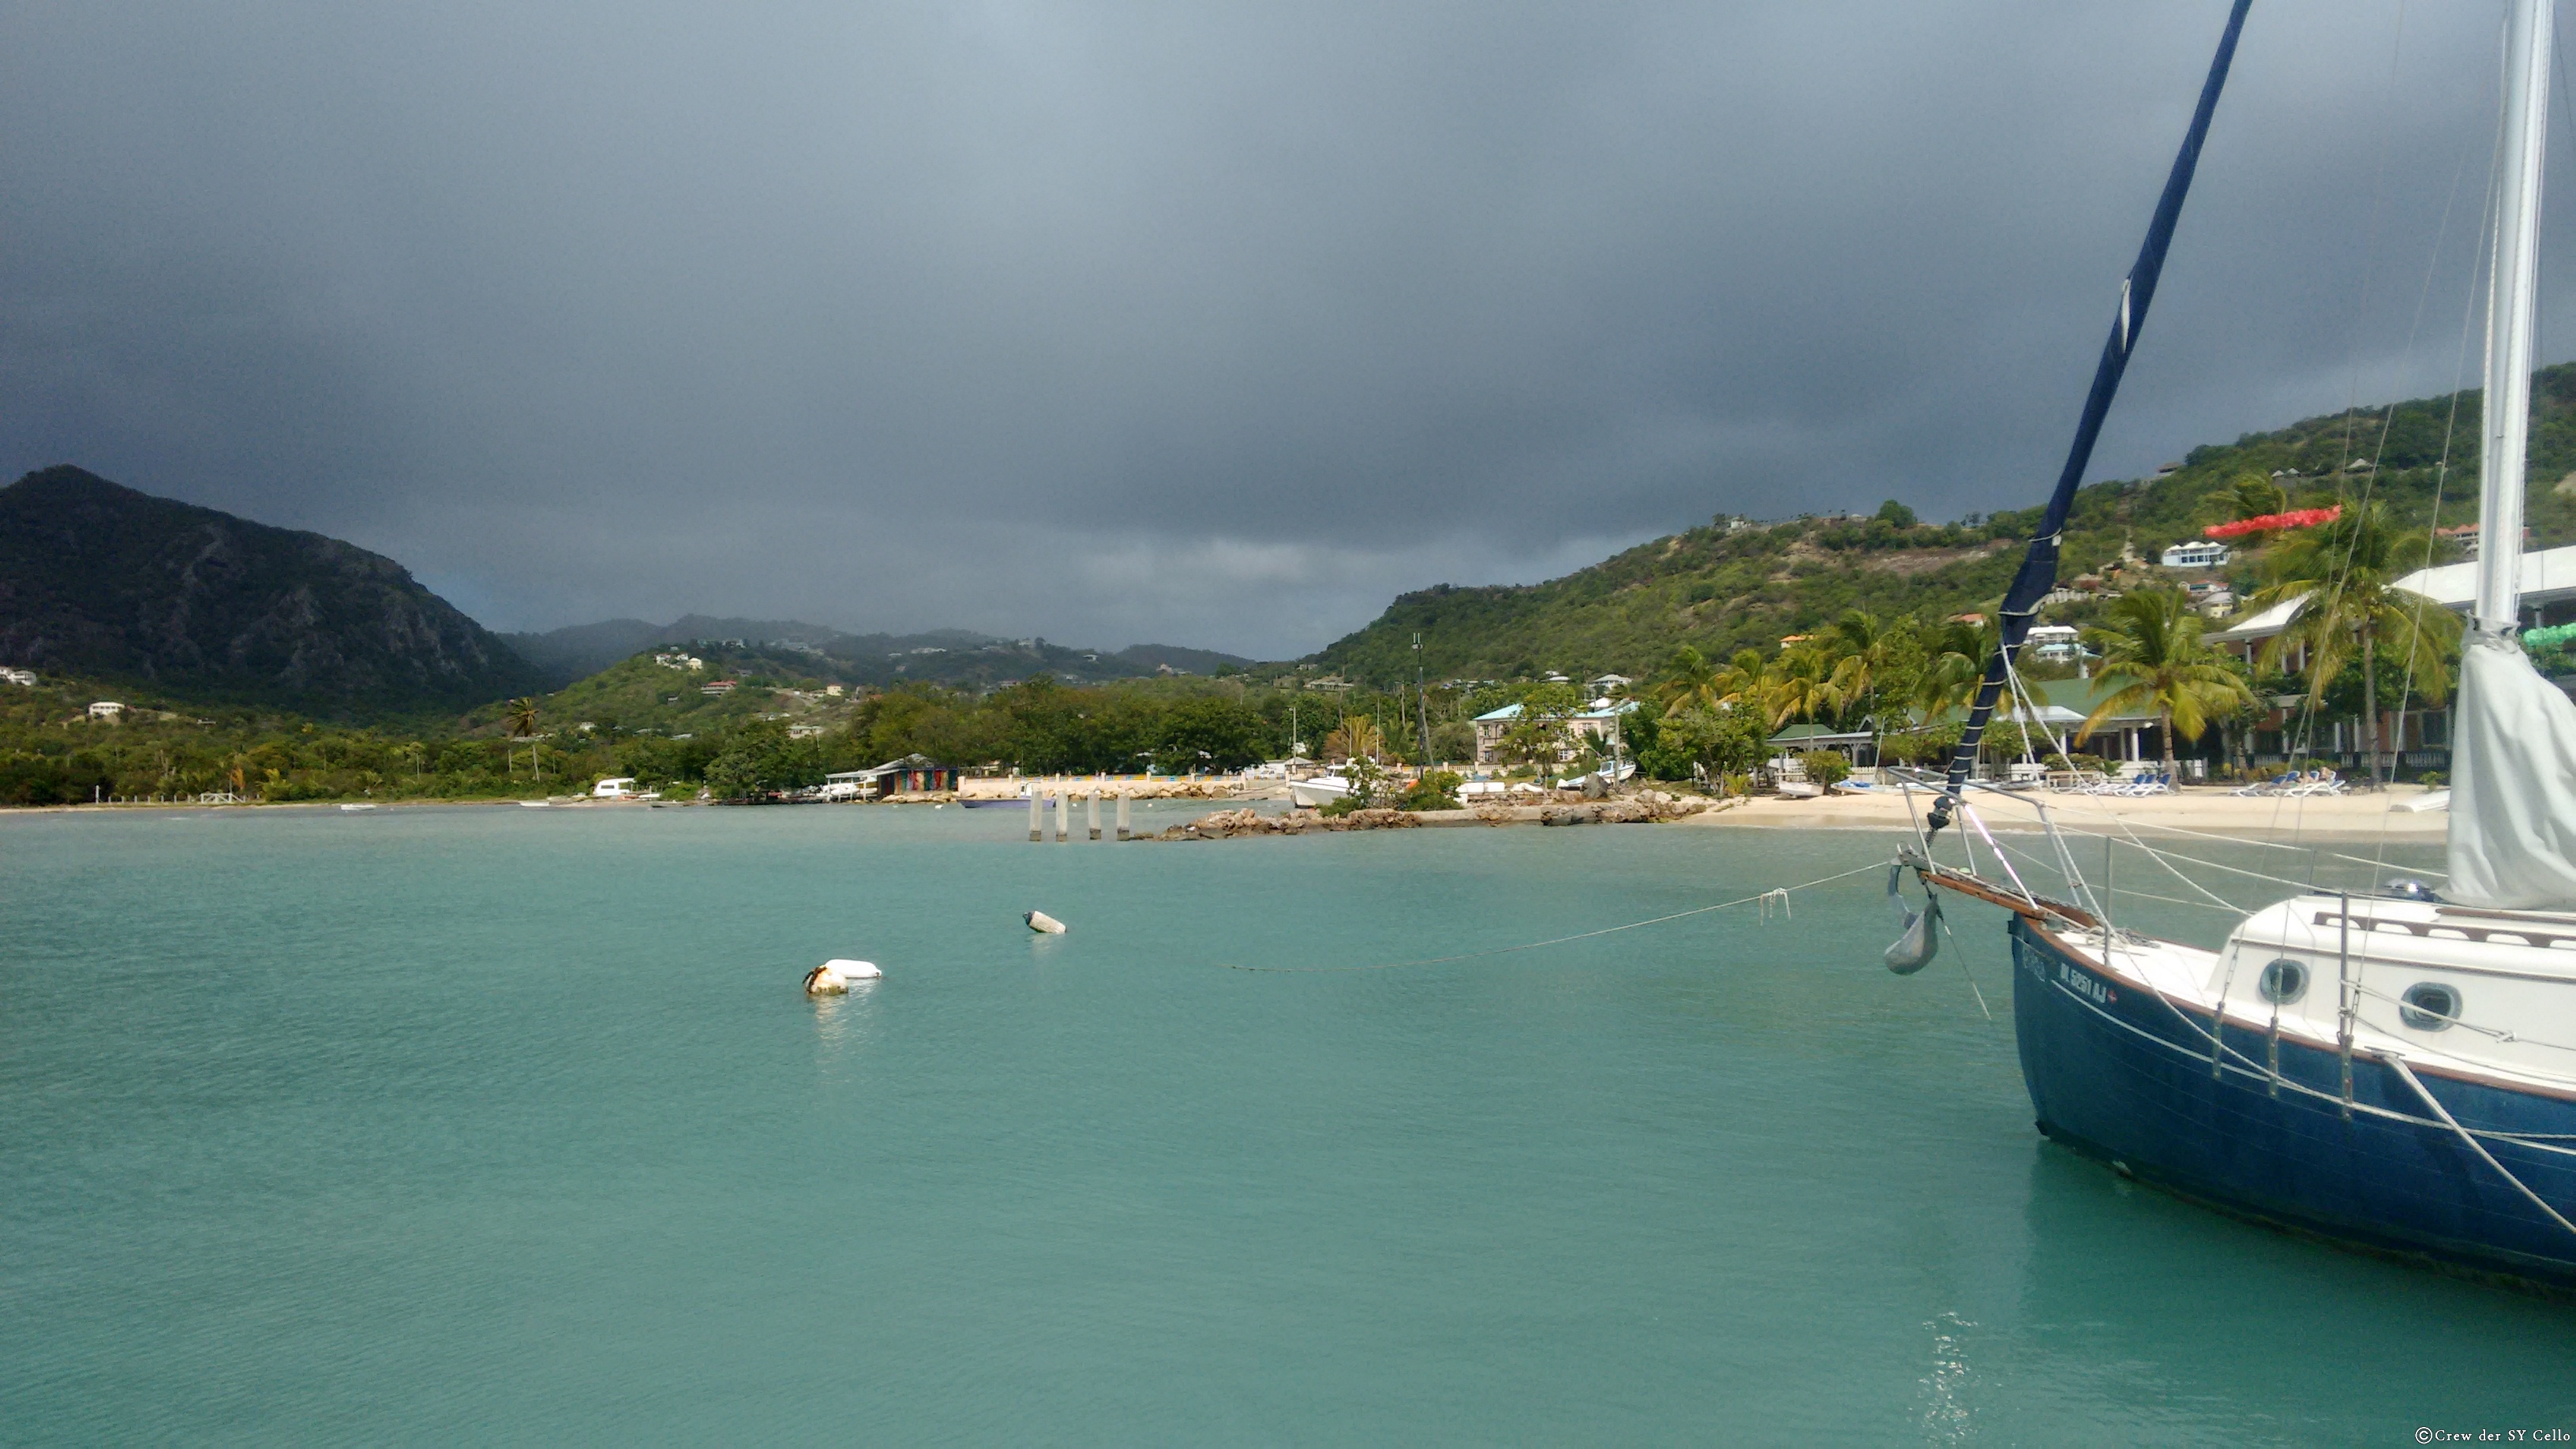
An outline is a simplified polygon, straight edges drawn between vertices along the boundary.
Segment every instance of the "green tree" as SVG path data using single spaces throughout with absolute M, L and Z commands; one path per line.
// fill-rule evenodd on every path
M 2161 726 L 2163 764 L 2169 773 L 2175 767 L 2177 733 L 2197 740 L 2213 721 L 2252 701 L 2250 685 L 2232 662 L 2201 639 L 2205 621 L 2190 609 L 2187 596 L 2177 589 L 2154 588 L 2131 591 L 2112 603 L 2107 612 L 2109 627 L 2087 631 L 2087 639 L 2100 650 L 2099 678 L 2122 685 L 2103 699 L 2078 732 L 2088 738 L 2108 717 L 2154 709 Z
M 1222 695 L 1203 695 L 1182 700 L 1161 716 L 1156 758 L 1177 763 L 1182 770 L 1203 766 L 1221 771 L 1237 770 L 1264 760 L 1268 729 L 1259 712 Z
M 1828 722 L 1837 717 L 1847 701 L 1842 687 L 1835 682 L 1835 663 L 1824 649 L 1808 643 L 1785 651 L 1772 665 L 1766 690 L 1771 726 L 1775 730 L 1793 720 Z
M 1340 725 L 1326 738 L 1325 749 L 1328 757 L 1338 757 L 1351 761 L 1376 761 L 1384 752 L 1384 740 L 1374 721 L 1367 715 L 1354 714 L 1345 717 Z
M 1865 610 L 1849 609 L 1828 629 L 1825 644 L 1837 657 L 1831 683 L 1842 698 L 1844 710 L 1858 714 L 1875 714 L 1884 694 L 1900 694 L 1920 668 L 1920 651 L 1909 622 L 1901 619 L 1887 625 Z
M 2296 598 L 2305 600 L 2289 627 L 2265 644 L 2262 667 L 2275 670 L 2292 648 L 2305 649 L 2310 699 L 2319 701 L 2357 649 L 2364 692 L 2364 732 L 2377 778 L 2380 743 L 2376 660 L 2383 651 L 2411 666 L 2415 687 L 2429 703 L 2439 704 L 2447 695 L 2462 626 L 2459 617 L 2423 595 L 2396 587 L 2396 580 L 2424 564 L 2431 540 L 2423 533 L 2400 529 L 2383 504 L 2375 501 L 2346 511 L 2336 522 L 2294 535 L 2278 549 L 2272 564 L 2277 578 L 2254 596 L 2255 605 L 2268 606 Z
M 2207 495 L 2202 508 L 2212 523 L 2236 522 L 2280 513 L 2288 510 L 2289 498 L 2286 488 L 2277 480 L 2260 471 L 2247 470 L 2238 474 L 2223 488 Z M 2268 533 L 2257 532 L 2240 536 L 2245 547 L 2260 547 L 2268 538 Z
M 532 765 L 537 781 L 542 782 L 541 762 L 538 757 L 537 735 L 539 720 L 539 706 L 533 697 L 521 697 L 509 701 L 505 706 L 503 722 L 510 739 L 527 741 L 530 747 Z
M 1983 618 L 1948 620 L 1925 653 L 1927 657 L 1916 679 L 1912 702 L 1927 724 L 1948 712 L 1965 710 L 1973 701 L 1985 669 L 2000 640 L 1995 626 Z
M 1460 809 L 1460 802 L 1456 792 L 1464 782 L 1463 777 L 1453 772 L 1437 770 L 1427 771 L 1405 794 L 1397 807 L 1409 811 Z
M 1664 671 L 1650 684 L 1650 696 L 1670 716 L 1687 710 L 1713 708 L 1723 700 L 1726 680 L 1723 669 L 1711 664 L 1696 647 L 1685 645 L 1675 650 Z

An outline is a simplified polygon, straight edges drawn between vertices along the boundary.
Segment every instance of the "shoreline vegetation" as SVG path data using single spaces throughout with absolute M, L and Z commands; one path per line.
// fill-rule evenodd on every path
M 854 662 L 798 637 L 657 643 L 552 693 L 491 701 L 461 713 L 371 710 L 344 689 L 335 704 L 260 705 L 248 683 L 100 664 L 101 677 L 10 668 L 0 689 L 0 805 L 472 802 L 584 797 L 598 780 L 621 778 L 668 801 L 778 801 L 915 754 L 972 778 L 1218 778 L 1296 755 L 1385 777 L 1336 810 L 1397 804 L 1419 814 L 1461 806 L 1435 773 L 1481 754 L 1508 780 L 1542 785 L 1599 770 L 1612 750 L 1647 781 L 1730 799 L 1786 778 L 1831 787 L 1855 759 L 1933 767 L 1946 760 L 1994 637 L 1993 602 L 2031 511 L 1929 524 L 1892 499 L 1874 513 L 1760 522 L 1728 516 L 1526 590 L 1436 589 L 1399 598 L 1376 623 L 1299 662 L 1250 665 L 1202 650 L 1161 676 L 1072 683 L 1044 670 L 1044 640 L 1022 641 L 976 667 L 1041 666 L 1025 679 L 864 683 L 851 671 L 949 668 L 944 644 Z M 2091 680 L 2083 728 L 2031 733 L 2002 718 L 1985 734 L 1987 768 L 2017 757 L 2078 774 L 2119 769 L 2116 724 L 2153 739 L 2168 778 L 2184 753 L 2224 780 L 2323 762 L 2431 785 L 2444 761 L 2407 738 L 2444 701 L 2455 619 L 2393 586 L 2410 568 L 2459 556 L 2437 488 L 2451 399 L 2421 399 L 2198 449 L 2153 479 L 2088 485 L 2070 527 L 2064 584 L 2048 605 L 2054 643 L 2022 654 L 2021 677 L 2038 684 Z M 2308 533 L 2247 533 L 2217 562 L 2151 563 L 2159 544 L 2296 506 L 2348 503 L 2372 499 Z M 2541 370 L 2534 457 L 2576 465 L 2576 363 Z M 2209 633 L 2265 604 L 2311 593 L 2319 600 L 2259 651 L 2213 646 Z M 2576 536 L 2576 471 L 2532 499 L 2537 541 Z M 2576 682 L 2566 642 L 2534 636 L 2534 663 Z M 163 502 L 88 479 L 100 499 L 159 518 Z M 1826 807 L 1764 803 L 1740 818 L 1841 818 Z M 2349 455 L 2352 422 L 2368 422 L 2386 444 L 2373 459 Z M 1795 730 L 1868 747 L 1781 753 Z M 2325 590 L 2315 559 L 2371 561 Z M 1617 745 L 1597 735 L 1605 694 L 1617 702 Z

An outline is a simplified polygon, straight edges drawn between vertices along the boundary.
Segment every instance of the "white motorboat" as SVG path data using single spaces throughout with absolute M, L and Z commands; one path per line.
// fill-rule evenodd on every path
M 1317 807 L 1346 798 L 1352 791 L 1352 782 L 1345 777 L 1336 775 L 1325 775 L 1291 782 L 1289 787 L 1292 801 L 1298 806 Z

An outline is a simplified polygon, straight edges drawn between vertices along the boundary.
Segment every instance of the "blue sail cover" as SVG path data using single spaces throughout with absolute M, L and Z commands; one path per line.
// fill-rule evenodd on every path
M 2066 517 L 2141 330 L 2252 0 L 2235 0 L 2189 127 L 2157 206 L 2141 251 L 2122 285 L 2115 316 L 2067 458 L 2043 517 L 2001 607 L 1999 648 L 1988 661 L 1961 738 L 1949 764 L 1946 790 L 1931 811 L 1931 828 L 1943 828 L 1977 757 L 1982 736 L 2005 685 L 2009 659 L 2025 640 L 2042 598 L 2054 588 Z

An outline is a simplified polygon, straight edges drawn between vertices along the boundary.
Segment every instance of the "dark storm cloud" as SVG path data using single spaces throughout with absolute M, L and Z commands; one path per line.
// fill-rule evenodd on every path
M 897 629 L 949 624 L 1115 644 L 1148 637 L 1278 656 L 1313 649 L 1407 587 L 1546 575 L 1725 510 L 1769 516 L 1902 497 L 1935 516 L 2035 502 L 2054 472 L 2111 305 L 2225 14 L 2220 0 L 2161 5 L 1073 6 L 13 7 L 0 22 L 0 198 L 0 465 L 77 461 L 136 486 L 361 540 L 503 628 L 701 610 Z M 2141 355 L 2095 472 L 2137 473 L 2199 441 L 2451 382 L 2490 141 L 2495 7 L 2341 3 L 2268 1 L 2257 8 Z

